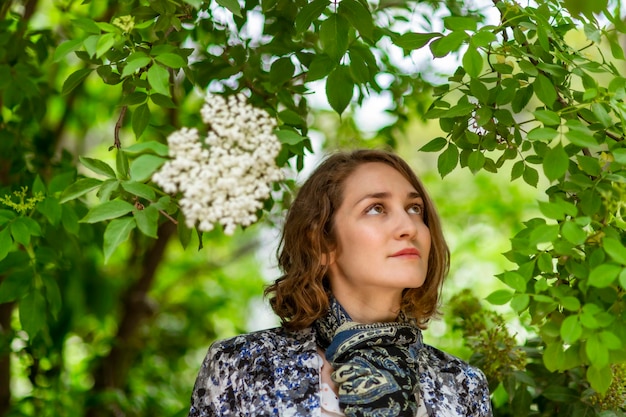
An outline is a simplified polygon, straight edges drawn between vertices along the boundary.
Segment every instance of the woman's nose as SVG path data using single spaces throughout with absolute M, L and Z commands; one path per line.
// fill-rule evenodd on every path
M 396 234 L 398 238 L 413 239 L 417 234 L 417 230 L 418 230 L 415 217 L 403 210 L 398 213 L 398 216 Z

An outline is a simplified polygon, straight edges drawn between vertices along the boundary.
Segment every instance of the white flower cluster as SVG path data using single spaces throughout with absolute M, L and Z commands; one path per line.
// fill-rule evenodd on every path
M 274 162 L 282 146 L 274 133 L 276 122 L 266 111 L 249 105 L 244 95 L 240 94 L 226 98 L 221 95 L 207 94 L 201 113 L 202 119 L 208 126 L 208 134 L 202 141 L 197 129 L 183 128 L 174 132 L 167 138 L 171 160 L 167 161 L 151 178 L 168 193 L 181 192 L 180 206 L 189 227 L 197 226 L 200 231 L 211 231 L 216 223 L 223 225 L 225 234 L 233 234 L 237 225 L 248 226 L 257 220 L 256 212 L 263 207 L 263 202 L 270 195 L 272 183 L 284 177 Z

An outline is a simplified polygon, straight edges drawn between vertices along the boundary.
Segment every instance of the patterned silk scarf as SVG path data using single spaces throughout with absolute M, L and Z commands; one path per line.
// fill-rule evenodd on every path
M 329 313 L 313 323 L 317 334 L 317 341 L 321 348 L 325 350 L 325 356 L 335 370 L 331 377 L 337 385 L 340 406 L 347 417 L 361 417 L 370 416 L 393 417 L 397 416 L 414 417 L 417 412 L 418 375 L 416 363 L 416 355 L 422 341 L 421 332 L 414 322 L 401 313 L 396 322 L 365 324 L 355 323 L 335 298 L 331 296 Z

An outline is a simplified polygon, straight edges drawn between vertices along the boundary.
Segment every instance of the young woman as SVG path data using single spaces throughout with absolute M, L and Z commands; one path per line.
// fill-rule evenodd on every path
M 394 154 L 374 149 L 332 154 L 318 167 L 301 188 L 287 215 L 278 258 L 283 275 L 265 290 L 273 309 L 283 322 L 281 327 L 240 336 L 213 344 L 204 360 L 193 390 L 190 417 L 211 416 L 359 416 L 479 417 L 491 415 L 489 392 L 484 374 L 459 359 L 423 343 L 421 331 L 436 312 L 442 283 L 449 267 L 449 253 L 435 208 L 421 183 L 405 161 Z

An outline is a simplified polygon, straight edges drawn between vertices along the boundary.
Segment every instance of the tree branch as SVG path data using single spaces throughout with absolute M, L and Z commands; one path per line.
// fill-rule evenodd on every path
M 114 128 L 114 142 L 113 146 L 118 149 L 122 148 L 121 147 L 121 142 L 119 136 L 119 132 L 123 124 L 123 121 L 128 107 L 127 106 L 123 106 L 120 112 L 120 114 Z

